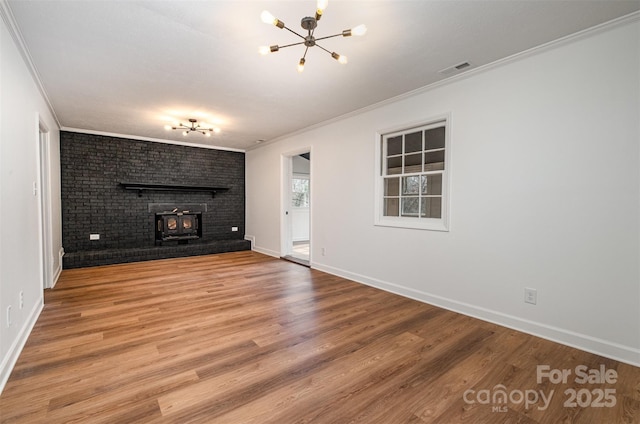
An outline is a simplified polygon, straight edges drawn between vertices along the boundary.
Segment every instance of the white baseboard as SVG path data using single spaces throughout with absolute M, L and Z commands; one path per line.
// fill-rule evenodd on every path
M 246 235 L 245 233 L 245 240 L 249 240 L 251 243 L 251 249 L 254 251 L 270 256 L 278 258 L 280 257 L 280 253 L 275 251 L 257 246 L 256 247 L 255 236 L 251 235 Z
M 627 346 L 560 328 L 528 320 L 428 293 L 398 285 L 323 264 L 313 263 L 311 267 L 321 271 L 348 279 L 386 291 L 456 312 L 562 344 L 636 366 L 640 366 L 640 350 Z
M 54 273 L 52 279 L 52 287 L 50 288 L 54 288 L 57 283 L 62 271 L 62 267 L 58 265 L 54 271 Z
M 19 357 L 30 334 L 43 308 L 42 297 L 40 301 L 35 305 L 20 331 L 0 364 L 0 394 L 1 394 Z
M 54 288 L 61 274 L 62 270 L 64 252 L 64 248 L 60 247 L 58 254 L 58 261 L 52 277 L 52 283 L 51 288 Z
M 263 254 L 277 258 L 281 258 L 279 257 L 281 256 L 279 252 L 253 245 L 252 250 Z

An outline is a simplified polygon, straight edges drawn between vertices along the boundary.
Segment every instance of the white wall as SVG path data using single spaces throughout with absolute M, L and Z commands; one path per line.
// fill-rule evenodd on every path
M 640 129 L 640 24 L 635 20 L 572 39 L 403 97 L 247 152 L 247 234 L 255 238 L 255 250 L 278 256 L 280 243 L 281 154 L 305 146 L 313 147 L 312 215 L 312 267 L 618 359 L 640 366 L 640 153 L 639 149 Z M 451 231 L 437 232 L 373 226 L 376 130 L 423 120 L 451 112 Z M 538 305 L 523 303 L 525 286 L 538 290 Z
M 49 131 L 50 153 L 49 174 L 51 220 L 50 249 L 54 257 L 49 262 L 51 266 L 50 275 L 56 278 L 61 268 L 59 253 L 62 249 L 60 208 L 59 128 L 35 82 L 11 32 L 12 24 L 4 2 L 0 2 L 0 111 L 0 368 L 0 392 L 43 305 L 43 281 L 40 208 L 39 196 L 33 194 L 33 185 L 35 181 L 39 192 L 39 123 L 43 124 Z M 23 292 L 23 304 L 21 309 L 20 298 Z M 10 320 L 7 312 L 10 307 Z

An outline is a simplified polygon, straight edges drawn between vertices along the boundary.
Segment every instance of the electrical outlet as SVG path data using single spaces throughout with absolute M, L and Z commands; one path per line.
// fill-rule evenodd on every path
M 537 304 L 537 290 L 535 289 L 529 288 L 525 288 L 525 293 L 524 302 L 527 303 L 535 305 Z
M 19 308 L 22 309 L 24 308 L 24 292 L 22 291 L 20 291 L 19 296 Z
M 321 254 L 322 256 L 326 256 L 326 250 L 323 246 L 321 249 Z
M 90 234 L 90 238 L 88 239 L 93 240 L 100 240 L 100 234 Z
M 7 309 L 7 327 L 11 327 L 12 323 L 12 319 L 11 314 L 12 306 L 8 306 Z
M 240 229 L 239 228 L 235 226 L 231 228 L 231 229 L 232 232 L 236 232 Z

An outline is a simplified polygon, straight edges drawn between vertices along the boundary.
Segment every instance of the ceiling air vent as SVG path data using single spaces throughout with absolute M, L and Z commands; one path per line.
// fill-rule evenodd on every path
M 440 74 L 447 75 L 463 70 L 471 66 L 472 65 L 468 62 L 463 62 L 461 63 L 439 71 Z

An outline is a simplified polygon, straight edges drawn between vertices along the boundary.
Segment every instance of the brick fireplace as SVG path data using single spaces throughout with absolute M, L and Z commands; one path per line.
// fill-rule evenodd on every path
M 250 249 L 250 243 L 244 240 L 245 195 L 244 190 L 244 153 L 239 152 L 182 146 L 106 136 L 60 131 L 61 175 L 64 259 L 63 264 L 64 269 L 80 267 Z M 147 183 L 146 189 L 142 191 L 127 189 L 121 185 L 122 181 Z M 158 185 L 179 184 L 183 190 L 162 190 Z M 198 190 L 204 186 L 213 187 L 215 192 Z M 157 226 L 161 218 L 163 227 Z M 221 191 L 214 187 L 225 187 Z M 100 235 L 98 239 L 89 235 Z

